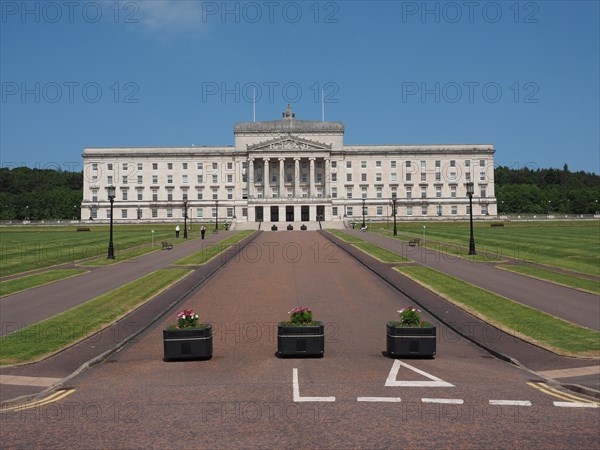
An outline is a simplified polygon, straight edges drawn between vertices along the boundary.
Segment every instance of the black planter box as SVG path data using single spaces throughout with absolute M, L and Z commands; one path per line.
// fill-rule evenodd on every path
M 436 327 L 396 327 L 387 323 L 387 355 L 391 357 L 400 357 L 404 356 L 417 357 L 433 357 L 436 353 Z
M 307 229 L 306 225 L 301 225 L 301 231 L 306 231 Z
M 164 357 L 164 361 L 179 360 L 206 359 L 212 358 L 212 326 L 209 324 L 206 328 L 198 329 L 177 329 L 171 330 L 163 329 Z
M 278 326 L 278 346 L 277 355 L 281 357 L 299 357 L 303 356 L 322 357 L 324 354 L 324 324 L 317 321 L 318 325 L 312 326 L 285 326 L 280 323 Z
M 293 227 L 291 224 L 287 226 L 287 230 L 290 231 L 294 230 L 293 229 Z
M 272 225 L 271 230 L 272 231 L 277 231 L 278 229 L 279 228 L 275 225 Z

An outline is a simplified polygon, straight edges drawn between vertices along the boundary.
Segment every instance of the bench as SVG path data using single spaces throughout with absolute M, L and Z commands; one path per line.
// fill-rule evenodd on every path
M 493 227 L 504 227 L 504 224 L 502 223 L 491 223 L 490 226 Z
M 89 232 L 92 230 L 88 227 L 77 227 L 77 232 Z
M 409 246 L 414 247 L 418 245 L 420 245 L 420 238 L 414 238 L 409 241 Z
M 162 250 L 168 250 L 173 249 L 173 244 L 167 241 L 161 241 L 162 246 Z

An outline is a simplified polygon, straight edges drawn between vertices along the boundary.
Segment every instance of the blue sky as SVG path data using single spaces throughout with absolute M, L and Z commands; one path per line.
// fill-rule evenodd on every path
M 274 2 L 126 1 L 26 2 L 1 0 L 1 94 L 0 141 L 2 166 L 60 167 L 66 170 L 80 170 L 83 147 L 233 145 L 233 123 L 253 120 L 252 98 L 257 87 L 256 120 L 277 120 L 290 101 L 298 119 L 321 120 L 320 90 L 325 94 L 325 119 L 346 123 L 345 144 L 384 144 L 491 143 L 496 147 L 495 164 L 516 167 L 562 167 L 566 162 L 571 170 L 600 172 L 599 1 L 475 2 L 350 2 Z

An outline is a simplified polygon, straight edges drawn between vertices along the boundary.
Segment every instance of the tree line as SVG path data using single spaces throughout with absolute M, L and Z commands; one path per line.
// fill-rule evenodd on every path
M 503 166 L 495 168 L 495 187 L 499 214 L 592 214 L 600 210 L 600 175 L 581 171 L 572 173 L 565 164 L 563 169 L 532 169 L 525 167 L 516 169 Z M 36 220 L 79 219 L 83 188 L 83 173 L 48 169 L 35 169 L 24 167 L 10 169 L 0 167 L 0 220 Z

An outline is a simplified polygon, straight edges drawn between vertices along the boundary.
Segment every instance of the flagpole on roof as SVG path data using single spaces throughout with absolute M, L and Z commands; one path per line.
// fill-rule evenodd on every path
M 254 87 L 253 105 L 253 122 L 256 122 L 256 88 Z
M 321 94 L 322 111 L 322 122 L 324 122 L 325 116 L 324 101 L 323 88 L 321 91 L 322 96 Z

